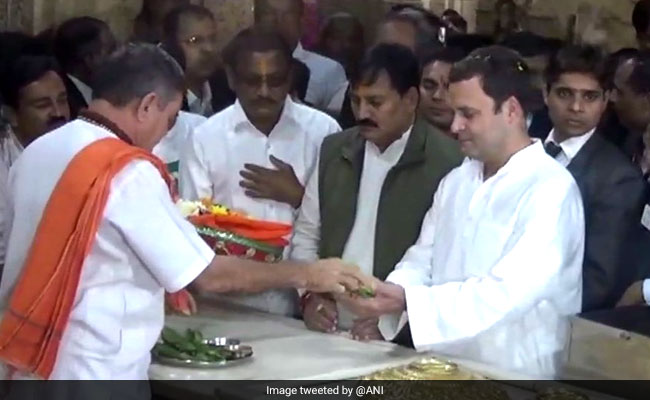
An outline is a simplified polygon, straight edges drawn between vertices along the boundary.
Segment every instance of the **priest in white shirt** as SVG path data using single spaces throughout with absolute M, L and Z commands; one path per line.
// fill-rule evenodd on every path
M 302 17 L 304 9 L 303 0 L 255 0 L 254 12 L 256 25 L 277 30 L 283 37 L 293 51 L 293 57 L 305 63 L 310 71 L 310 78 L 305 101 L 314 107 L 335 117 L 340 113 L 348 86 L 345 70 L 338 62 L 303 48 L 300 39 L 302 35 Z
M 431 206 L 433 195 L 443 177 L 462 162 L 462 158 L 458 143 L 416 116 L 420 97 L 418 90 L 420 73 L 418 60 L 408 48 L 400 45 L 382 44 L 369 51 L 360 64 L 358 79 L 353 81 L 352 104 L 358 118 L 358 126 L 326 138 L 321 148 L 318 166 L 310 178 L 294 229 L 290 258 L 309 262 L 318 258 L 337 257 L 359 265 L 363 272 L 384 280 L 407 250 L 417 239 L 424 216 Z M 357 319 L 345 308 L 339 306 L 333 298 L 305 292 L 301 300 L 303 318 L 310 329 L 325 332 L 350 330 L 354 338 L 361 340 L 381 339 L 376 320 Z
M 638 272 L 625 260 L 641 219 L 646 196 L 646 185 L 638 168 L 614 145 L 607 140 L 606 126 L 598 126 L 609 102 L 609 79 L 604 55 L 600 49 L 589 45 L 572 45 L 564 48 L 551 57 L 546 73 L 544 97 L 553 126 L 545 141 L 545 150 L 571 173 L 580 189 L 585 209 L 586 243 L 583 267 L 583 298 L 582 311 L 587 312 L 613 308 L 626 288 L 638 277 Z
M 454 66 L 450 75 L 450 100 L 455 113 L 452 129 L 458 136 L 462 151 L 469 157 L 445 178 L 436 192 L 431 209 L 425 218 L 418 242 L 411 247 L 384 284 L 378 284 L 375 298 L 369 300 L 344 296 L 339 299 L 361 316 L 381 316 L 380 329 L 385 338 L 391 340 L 408 322 L 414 346 L 420 351 L 435 351 L 451 357 L 481 362 L 502 370 L 519 372 L 531 377 L 553 378 L 558 370 L 570 332 L 568 317 L 580 311 L 582 290 L 582 264 L 584 249 L 584 215 L 579 189 L 567 170 L 546 154 L 541 142 L 531 140 L 526 131 L 526 116 L 534 99 L 529 70 L 516 52 L 495 45 L 478 50 Z
M 361 285 L 373 285 L 355 269 L 336 260 L 320 261 L 310 266 L 282 263 L 271 269 L 267 265 L 232 257 L 217 256 L 178 211 L 171 197 L 171 181 L 163 163 L 149 152 L 171 126 L 181 106 L 184 83 L 182 71 L 170 57 L 155 45 L 128 45 L 110 56 L 99 70 L 95 85 L 95 98 L 80 118 L 40 138 L 27 147 L 12 169 L 9 178 L 11 211 L 9 244 L 0 289 L 0 302 L 3 312 L 0 328 L 0 359 L 7 374 L 3 378 L 37 378 L 61 380 L 147 380 L 151 349 L 157 341 L 164 322 L 164 291 L 172 293 L 191 285 L 202 291 L 227 292 L 256 292 L 278 287 L 314 290 L 320 292 L 358 290 Z M 119 393 L 113 393 L 111 398 L 123 398 Z
M 210 118 L 196 130 L 183 153 L 180 164 L 180 191 L 183 198 L 192 200 L 206 198 L 243 212 L 256 218 L 292 224 L 303 197 L 305 183 L 315 167 L 321 142 L 325 136 L 341 130 L 335 120 L 322 112 L 294 102 L 290 99 L 292 57 L 289 49 L 282 37 L 272 31 L 259 28 L 250 28 L 239 33 L 226 48 L 224 53 L 229 81 L 237 96 L 236 103 Z M 282 293 L 268 293 L 258 296 L 242 296 L 232 299 L 264 311 L 294 316 L 296 309 L 295 293 L 286 291 Z
M 180 63 L 184 70 L 188 89 L 183 104 L 183 110 L 208 117 L 214 115 L 213 96 L 212 90 L 209 80 L 217 68 L 218 55 L 217 44 L 217 26 L 214 16 L 210 10 L 202 6 L 190 4 L 186 4 L 176 8 L 167 15 L 164 21 L 164 32 L 162 44 L 164 49 Z

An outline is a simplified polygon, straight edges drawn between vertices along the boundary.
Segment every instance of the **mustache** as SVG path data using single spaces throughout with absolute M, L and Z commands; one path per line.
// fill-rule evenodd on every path
M 272 106 L 276 104 L 278 102 L 274 100 L 269 98 L 258 98 L 254 100 L 254 105 L 263 106 Z
M 378 126 L 373 120 L 366 118 L 364 119 L 362 119 L 357 122 L 359 126 L 369 127 L 378 128 Z
M 64 117 L 56 117 L 49 119 L 47 123 L 47 127 L 51 130 L 55 129 L 63 125 L 68 122 L 68 119 Z

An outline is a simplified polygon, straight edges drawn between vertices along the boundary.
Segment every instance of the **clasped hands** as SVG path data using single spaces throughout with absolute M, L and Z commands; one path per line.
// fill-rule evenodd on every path
M 356 340 L 366 341 L 371 340 L 384 340 L 378 328 L 379 316 L 401 312 L 406 309 L 405 294 L 403 287 L 391 283 L 383 282 L 373 278 L 374 297 L 366 298 L 354 293 L 328 295 L 310 293 L 304 302 L 303 315 L 306 325 L 309 329 L 322 332 L 335 332 L 338 328 L 338 303 L 359 317 L 354 321 L 351 331 L 352 336 Z

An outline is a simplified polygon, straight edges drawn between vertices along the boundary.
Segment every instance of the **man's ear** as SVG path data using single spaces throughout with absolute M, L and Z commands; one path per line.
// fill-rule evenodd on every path
M 405 93 L 404 97 L 407 101 L 410 107 L 415 111 L 418 107 L 420 99 L 420 93 L 417 87 L 412 87 Z
M 18 124 L 17 118 L 17 114 L 16 110 L 12 107 L 7 105 L 2 105 L 2 111 L 3 113 L 6 117 L 11 126 L 15 128 Z
M 235 91 L 235 74 L 233 70 L 230 65 L 226 64 L 225 64 L 224 68 L 226 73 L 227 80 L 229 88 L 233 91 Z
M 158 107 L 158 98 L 156 94 L 152 92 L 144 96 L 140 101 L 137 106 L 135 111 L 136 113 L 136 118 L 139 122 L 143 122 L 145 120 L 149 117 L 150 113 L 154 107 Z
M 550 89 L 547 85 L 544 90 L 542 90 L 543 95 L 543 99 L 546 106 L 548 106 L 548 98 L 550 94 Z

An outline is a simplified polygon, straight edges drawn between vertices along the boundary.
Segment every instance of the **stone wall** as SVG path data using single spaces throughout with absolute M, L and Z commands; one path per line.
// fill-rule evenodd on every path
M 631 25 L 631 14 L 636 0 L 515 0 L 524 7 L 526 13 L 525 24 L 529 30 L 547 36 L 562 38 L 566 38 L 569 26 L 570 16 L 578 15 L 578 31 L 584 31 L 593 20 L 599 20 L 595 23 L 607 32 L 607 47 L 611 50 L 635 45 L 634 32 Z M 497 0 L 479 0 L 477 12 L 477 31 L 485 33 L 491 33 L 494 22 L 494 5 Z

